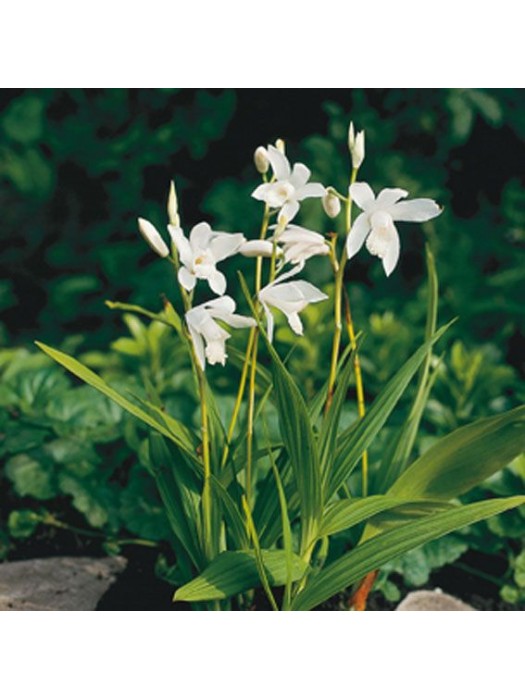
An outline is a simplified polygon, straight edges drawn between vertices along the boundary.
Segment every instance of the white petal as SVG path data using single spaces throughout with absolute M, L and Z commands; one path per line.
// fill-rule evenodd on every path
M 222 261 L 238 252 L 241 246 L 246 240 L 243 234 L 229 234 L 225 233 L 217 235 L 213 238 L 209 246 L 209 248 L 216 262 Z
M 184 266 L 191 266 L 193 258 L 190 244 L 183 234 L 182 228 L 168 225 L 168 231 L 172 241 L 178 251 L 180 260 Z
M 200 365 L 203 370 L 205 369 L 205 351 L 204 344 L 203 340 L 201 336 L 195 329 L 191 321 L 191 316 L 190 316 L 193 310 L 186 314 L 186 320 L 187 324 L 190 334 L 197 359 Z
M 382 260 L 383 265 L 386 276 L 389 276 L 395 268 L 399 259 L 400 249 L 400 245 L 399 236 L 396 228 L 393 224 L 389 229 L 389 239 L 388 248 L 386 253 Z
M 269 341 L 272 342 L 273 338 L 274 326 L 274 319 L 272 314 L 268 306 L 261 300 L 261 303 L 265 312 L 267 321 L 267 333 Z M 260 300 L 260 293 L 259 298 Z
M 308 198 L 317 197 L 322 197 L 326 194 L 326 190 L 322 184 L 318 183 L 308 183 L 300 188 L 297 193 L 297 199 L 301 201 Z
M 288 160 L 284 154 L 272 145 L 268 145 L 268 158 L 272 167 L 272 169 L 277 180 L 288 180 L 291 174 L 290 165 Z
M 369 216 L 365 211 L 358 216 L 353 225 L 347 239 L 347 253 L 348 259 L 351 259 L 361 248 L 370 231 L 370 225 Z
M 385 188 L 379 193 L 376 202 L 377 210 L 386 209 L 397 202 L 401 199 L 407 197 L 409 193 L 406 190 L 398 188 Z
M 179 269 L 178 276 L 178 280 L 180 284 L 185 290 L 189 292 L 193 290 L 196 284 L 196 277 L 184 266 Z
M 280 211 L 279 218 L 280 220 L 281 216 L 287 222 L 291 221 L 295 216 L 299 210 L 299 203 L 296 201 L 289 201 L 284 204 Z
M 274 247 L 272 242 L 268 240 L 250 240 L 242 244 L 239 250 L 240 254 L 246 257 L 272 257 Z M 277 246 L 277 253 L 279 256 L 280 250 Z
M 256 199 L 260 201 L 266 201 L 267 196 L 268 192 L 272 185 L 269 183 L 259 185 L 252 193 L 251 196 Z
M 226 351 L 225 340 L 215 340 L 208 343 L 205 350 L 206 356 L 210 365 L 214 365 L 219 363 L 224 366 L 227 358 Z
M 295 312 L 288 315 L 287 318 L 289 324 L 292 330 L 298 335 L 303 335 L 303 325 L 298 313 Z
M 369 210 L 375 202 L 375 196 L 370 186 L 364 182 L 356 182 L 349 187 L 349 192 L 352 199 L 359 207 L 365 211 Z
M 304 164 L 300 163 L 294 164 L 292 173 L 290 179 L 291 184 L 298 189 L 303 187 L 308 181 L 311 175 L 311 171 Z
M 226 290 L 227 284 L 225 276 L 219 270 L 214 270 L 208 277 L 208 283 L 210 287 L 213 292 L 219 295 L 223 295 Z
M 169 256 L 169 249 L 168 247 L 153 224 L 143 218 L 139 218 L 138 223 L 139 231 L 152 250 L 162 257 L 166 257 Z
M 256 326 L 256 322 L 253 318 L 237 314 L 224 315 L 223 320 L 233 328 L 244 328 Z
M 207 248 L 212 234 L 211 226 L 205 222 L 201 222 L 192 228 L 189 238 L 192 250 Z
M 423 222 L 431 219 L 439 215 L 442 211 L 435 201 L 427 198 L 421 198 L 403 202 L 399 202 L 390 207 L 389 211 L 394 221 Z

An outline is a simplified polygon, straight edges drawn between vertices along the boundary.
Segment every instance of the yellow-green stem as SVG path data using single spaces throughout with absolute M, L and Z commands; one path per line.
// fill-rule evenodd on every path
M 253 457 L 253 436 L 255 408 L 255 387 L 258 347 L 258 331 L 255 327 L 253 330 L 253 347 L 251 361 L 248 396 L 248 415 L 247 438 L 247 455 L 245 475 L 245 487 L 247 503 L 250 507 L 251 500 L 252 463 Z M 255 293 L 256 299 L 261 288 L 262 274 L 262 257 L 257 257 L 256 262 L 255 285 Z M 259 239 L 264 240 L 267 234 L 270 218 L 270 207 L 266 204 L 265 206 Z M 245 359 L 245 364 L 250 361 L 248 352 Z
M 342 330 L 342 299 L 344 272 L 347 260 L 347 250 L 345 244 L 339 263 L 334 266 L 335 274 L 334 299 L 334 331 L 327 396 L 327 400 L 325 406 L 325 412 L 328 411 L 332 402 L 338 362 Z M 345 216 L 345 226 L 347 235 L 351 230 L 351 222 L 352 200 L 350 195 L 346 203 Z M 350 184 L 354 184 L 357 174 L 357 169 L 354 168 L 351 173 Z
M 241 407 L 248 374 L 255 336 L 255 328 L 251 328 L 245 355 L 245 359 L 241 373 L 239 387 L 227 434 L 227 440 L 223 450 L 221 462 L 221 468 L 224 468 L 228 459 L 230 447 Z
M 206 401 L 205 380 L 203 370 L 197 365 L 198 380 L 200 397 L 201 417 L 202 457 L 203 463 L 203 487 L 201 504 L 202 508 L 204 551 L 207 558 L 212 559 L 214 555 L 214 544 L 212 541 L 212 510 L 211 487 L 211 464 L 209 444 L 209 432 L 208 413 Z
M 353 323 L 349 298 L 346 289 L 344 293 L 345 309 L 345 318 L 347 330 L 353 354 L 354 373 L 356 385 L 356 393 L 358 414 L 360 419 L 364 417 L 366 413 L 364 394 L 364 389 L 361 368 L 357 346 L 356 335 Z M 368 452 L 364 451 L 362 458 L 362 497 L 368 496 L 368 473 L 369 471 Z

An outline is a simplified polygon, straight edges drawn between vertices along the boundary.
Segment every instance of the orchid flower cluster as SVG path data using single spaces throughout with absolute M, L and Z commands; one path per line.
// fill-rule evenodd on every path
M 243 233 L 229 233 L 212 230 L 208 223 L 202 222 L 194 226 L 186 238 L 181 227 L 175 188 L 171 182 L 168 205 L 170 249 L 154 225 L 143 218 L 138 219 L 139 230 L 145 240 L 159 256 L 166 258 L 172 254 L 178 270 L 178 280 L 188 303 L 185 319 L 199 365 L 203 370 L 206 363 L 224 365 L 227 357 L 226 341 L 231 335 L 219 325 L 218 320 L 233 328 L 255 327 L 256 320 L 235 313 L 237 303 L 226 293 L 227 283 L 225 275 L 216 267 L 219 263 L 237 254 L 250 257 L 271 259 L 273 272 L 267 285 L 257 290 L 257 298 L 265 314 L 269 340 L 273 339 L 274 325 L 273 308 L 283 312 L 293 332 L 302 336 L 303 325 L 299 314 L 310 304 L 325 300 L 329 296 L 310 283 L 296 277 L 303 271 L 306 261 L 315 256 L 333 256 L 333 248 L 325 235 L 292 223 L 299 212 L 301 202 L 310 198 L 321 199 L 325 211 L 332 219 L 339 215 L 342 201 L 349 203 L 354 202 L 363 210 L 347 233 L 345 257 L 349 259 L 358 254 L 364 243 L 371 254 L 380 258 L 387 276 L 391 274 L 398 262 L 400 251 L 399 237 L 394 221 L 425 222 L 440 214 L 440 207 L 431 199 L 405 200 L 409 192 L 398 188 L 383 189 L 376 198 L 370 186 L 364 182 L 352 182 L 347 197 L 317 182 L 310 182 L 311 172 L 302 162 L 291 165 L 285 154 L 282 139 L 275 144 L 257 148 L 254 155 L 255 166 L 265 181 L 252 192 L 252 197 L 265 204 L 265 222 L 260 239 L 248 240 Z M 363 130 L 356 135 L 351 123 L 348 141 L 355 175 L 364 160 L 365 139 Z M 205 281 L 217 297 L 194 307 L 189 306 L 198 280 Z M 271 215 L 277 220 L 274 225 L 268 226 Z M 268 178 L 270 167 L 273 175 Z
M 141 446 L 141 458 L 154 478 L 172 530 L 178 572 L 175 599 L 214 609 L 251 608 L 254 588 L 261 585 L 273 610 L 309 610 L 354 585 L 350 607 L 362 610 L 378 569 L 395 557 L 444 534 L 525 503 L 525 496 L 493 499 L 458 506 L 457 498 L 510 462 L 525 448 L 525 406 L 463 427 L 437 441 L 425 454 L 413 460 L 416 436 L 435 377 L 433 349 L 450 324 L 437 329 L 438 281 L 431 251 L 427 249 L 428 293 L 425 341 L 396 372 L 366 411 L 357 340 L 343 278 L 350 262 L 364 247 L 381 261 L 386 276 L 391 275 L 399 261 L 400 243 L 396 222 L 426 222 L 442 211 L 431 198 L 407 199 L 407 190 L 386 187 L 376 197 L 370 185 L 356 179 L 365 157 L 365 134 L 349 125 L 348 146 L 352 166 L 346 193 L 311 180 L 311 172 L 303 163 L 290 164 L 282 141 L 255 149 L 254 164 L 262 179 L 251 195 L 264 206 L 259 237 L 213 230 L 207 222 L 197 223 L 186 236 L 181 226 L 175 185 L 171 184 L 167 203 L 169 243 L 151 222 L 139 218 L 139 231 L 154 252 L 174 265 L 184 307 L 184 322 L 167 299 L 162 314 L 121 302 L 107 302 L 109 307 L 141 315 L 170 327 L 190 352 L 200 407 L 200 429 L 167 413 L 160 394 L 126 395 L 73 357 L 39 342 L 39 347 L 53 359 L 136 418 L 149 431 Z M 332 347 L 327 381 L 313 397 L 307 397 L 273 346 L 275 313 L 282 312 L 295 335 L 303 334 L 302 312 L 310 305 L 326 300 L 329 295 L 303 278 L 309 261 L 319 255 L 328 260 L 334 273 Z M 225 364 L 230 329 L 250 328 L 234 403 L 227 426 L 224 422 L 205 373 L 206 365 Z M 253 295 L 242 277 L 241 286 L 252 315 L 238 315 L 221 263 L 237 255 L 256 258 Z M 416 374 L 419 378 L 406 417 L 395 429 L 387 451 L 369 467 L 368 452 Z M 341 219 L 333 224 L 343 235 L 313 231 L 297 223 L 304 200 L 319 199 L 328 217 Z M 359 417 L 350 427 L 343 427 L 340 420 L 353 377 Z M 279 419 L 279 440 L 254 434 L 266 428 L 266 400 L 271 401 Z M 353 530 L 350 550 L 342 554 L 329 552 L 331 535 Z M 272 372 L 257 372 L 260 339 L 268 354 Z M 210 295 L 201 303 L 194 303 L 198 284 Z M 346 330 L 348 345 L 341 353 L 342 331 Z M 353 221 L 353 205 L 362 210 Z

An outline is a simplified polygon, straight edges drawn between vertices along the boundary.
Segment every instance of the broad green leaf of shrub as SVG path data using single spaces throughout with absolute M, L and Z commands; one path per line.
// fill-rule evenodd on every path
M 24 539 L 29 537 L 33 534 L 41 520 L 37 513 L 27 509 L 26 509 L 12 511 L 9 515 L 7 523 L 9 533 L 13 538 L 20 539 Z
M 22 453 L 10 458 L 5 465 L 5 471 L 6 475 L 11 481 L 18 495 L 23 496 L 31 496 L 40 500 L 45 500 L 55 497 L 58 493 L 54 470 L 47 460 L 38 460 L 28 454 Z

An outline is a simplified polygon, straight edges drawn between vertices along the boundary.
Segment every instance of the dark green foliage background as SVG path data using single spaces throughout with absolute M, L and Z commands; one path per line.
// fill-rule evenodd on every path
M 205 217 L 214 228 L 257 237 L 261 210 L 249 194 L 258 181 L 251 160 L 254 147 L 283 137 L 291 160 L 302 160 L 313 170 L 313 179 L 345 190 L 348 168 L 346 136 L 350 118 L 367 133 L 367 156 L 360 175 L 375 187 L 402 186 L 413 196 L 431 196 L 445 207 L 442 217 L 425 226 L 401 224 L 402 256 L 397 272 L 386 280 L 379 263 L 364 251 L 348 266 L 347 279 L 357 324 L 365 333 L 361 356 L 368 402 L 422 339 L 425 311 L 424 239 L 432 244 L 441 285 L 440 320 L 460 317 L 448 336 L 448 350 L 425 417 L 418 450 L 424 450 L 437 436 L 478 417 L 508 409 L 525 399 L 523 304 L 525 284 L 525 92 L 517 89 L 303 90 L 53 89 L 0 91 L 0 346 L 0 430 L 2 437 L 0 556 L 16 553 L 14 539 L 32 537 L 41 520 L 77 513 L 77 526 L 100 530 L 109 544 L 125 537 L 168 540 L 168 530 L 147 472 L 147 459 L 133 456 L 142 439 L 134 421 L 85 388 L 78 387 L 30 347 L 34 337 L 80 355 L 106 377 L 138 393 L 153 385 L 176 415 L 194 415 L 195 401 L 183 360 L 171 338 L 128 317 L 126 325 L 102 304 L 107 298 L 160 308 L 162 292 L 178 302 L 171 267 L 148 250 L 136 230 L 136 216 L 144 216 L 163 229 L 168 181 L 175 177 L 185 230 Z M 390 567 L 410 585 L 423 585 L 432 569 L 460 556 L 468 545 L 506 552 L 506 598 L 516 604 L 523 596 L 523 517 L 516 511 L 447 540 Z M 291 360 L 295 374 L 303 375 L 307 393 L 326 379 L 330 306 L 313 306 L 305 315 L 306 332 Z M 523 490 L 525 469 L 521 463 L 486 488 L 500 495 Z M 333 225 L 315 201 L 304 205 L 298 222 L 327 234 Z M 232 365 L 213 374 L 227 407 L 237 381 L 237 370 Z M 325 260 L 310 263 L 309 280 L 328 289 L 331 274 Z M 282 325 L 276 337 L 283 349 L 297 339 Z M 355 407 L 349 404 L 347 420 L 355 418 Z M 228 273 L 235 280 L 235 263 L 229 262 Z M 241 298 L 234 280 L 229 293 Z M 393 597 L 390 580 L 382 588 Z

